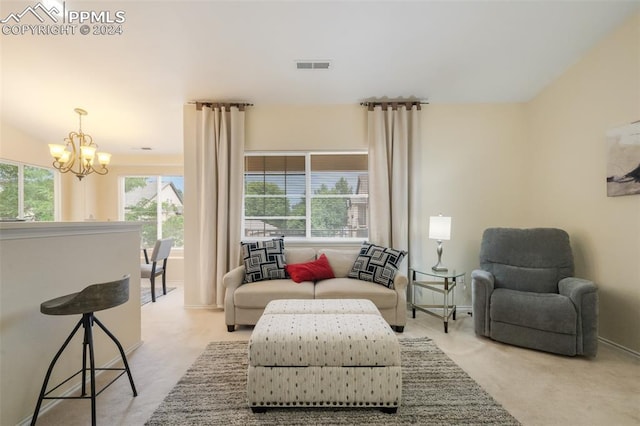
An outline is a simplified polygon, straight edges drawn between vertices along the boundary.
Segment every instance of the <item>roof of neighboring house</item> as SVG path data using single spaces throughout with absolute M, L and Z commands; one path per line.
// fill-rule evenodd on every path
M 253 219 L 248 219 L 246 220 L 245 221 L 245 229 L 248 230 L 264 230 L 273 231 L 278 230 L 278 227 L 269 224 L 261 220 Z
M 368 190 L 369 185 L 368 174 L 363 174 L 358 176 L 358 179 L 356 189 L 356 194 L 368 194 L 369 192 L 369 188 Z
M 157 197 L 156 186 L 156 182 L 149 182 L 143 187 L 138 187 L 126 193 L 125 198 L 128 205 L 134 205 L 145 199 L 149 202 L 153 201 Z M 165 192 L 168 188 L 174 192 L 181 205 L 183 205 L 183 195 L 171 181 L 170 183 L 163 184 L 160 193 Z

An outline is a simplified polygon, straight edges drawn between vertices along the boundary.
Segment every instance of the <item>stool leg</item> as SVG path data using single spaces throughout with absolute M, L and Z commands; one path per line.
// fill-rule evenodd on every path
M 36 423 L 39 412 L 41 405 L 46 393 L 46 389 L 52 372 L 55 365 L 58 359 L 73 337 L 83 323 L 82 318 L 76 325 L 73 330 L 65 341 L 62 346 L 56 354 L 50 364 L 44 380 L 34 413 L 31 420 L 31 425 L 34 426 Z
M 81 396 L 86 396 L 86 375 L 87 367 L 86 369 L 87 349 L 88 344 L 86 327 L 84 330 L 83 342 L 82 363 L 82 375 L 81 392 Z M 84 326 L 84 319 L 80 319 L 83 321 Z
M 94 348 L 92 332 L 93 313 L 89 313 L 87 314 L 83 314 L 83 319 L 85 330 L 85 337 L 88 342 L 89 350 L 90 372 L 91 400 L 91 416 L 92 426 L 96 426 L 96 398 L 95 375 L 95 367 Z
M 122 346 L 118 340 L 94 315 L 93 319 L 98 326 L 111 338 L 118 348 L 122 358 L 124 366 L 128 376 L 133 393 L 133 397 L 137 396 L 137 392 L 134 383 L 130 369 L 128 364 L 127 359 Z

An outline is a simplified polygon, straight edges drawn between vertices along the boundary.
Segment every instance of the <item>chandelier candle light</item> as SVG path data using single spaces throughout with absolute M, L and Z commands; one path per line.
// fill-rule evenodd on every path
M 442 265 L 441 261 L 442 251 L 442 240 L 450 240 L 451 232 L 451 217 L 444 217 L 440 215 L 438 216 L 431 216 L 429 222 L 429 239 L 437 240 L 438 245 L 437 250 L 438 259 L 437 264 L 432 267 L 432 270 L 438 272 L 445 272 L 449 269 Z
M 87 115 L 87 111 L 80 108 L 73 109 L 79 115 L 79 128 L 78 132 L 71 131 L 68 137 L 64 139 L 65 144 L 49 144 L 50 153 L 54 159 L 53 166 L 63 173 L 71 172 L 77 176 L 79 180 L 92 173 L 103 175 L 108 173 L 107 165 L 109 164 L 111 158 L 111 154 L 104 152 L 97 152 L 98 145 L 94 143 L 90 135 L 83 133 L 82 128 L 82 116 Z M 94 163 L 96 156 L 101 168 L 94 168 Z M 74 168 L 77 162 L 77 166 L 74 170 Z

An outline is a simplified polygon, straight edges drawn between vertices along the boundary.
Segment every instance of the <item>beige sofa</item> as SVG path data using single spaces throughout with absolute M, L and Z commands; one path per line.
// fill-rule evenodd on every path
M 272 300 L 287 299 L 368 299 L 374 303 L 385 320 L 398 332 L 402 332 L 406 323 L 406 305 L 407 277 L 399 273 L 395 275 L 393 288 L 391 289 L 379 284 L 347 277 L 359 253 L 359 249 L 349 250 L 301 248 L 285 248 L 285 262 L 289 264 L 309 262 L 324 253 L 328 260 L 336 278 L 297 283 L 290 279 L 269 280 L 250 283 L 244 283 L 244 265 L 229 271 L 222 280 L 226 290 L 225 297 L 225 321 L 230 332 L 235 330 L 235 325 L 255 325 L 261 316 L 267 304 Z

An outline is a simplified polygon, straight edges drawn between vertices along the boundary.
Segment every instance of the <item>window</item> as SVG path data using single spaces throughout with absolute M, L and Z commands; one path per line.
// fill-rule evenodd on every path
M 280 153 L 276 154 L 245 154 L 243 236 L 248 237 L 258 237 L 283 236 L 306 238 L 351 238 L 366 239 L 368 235 L 368 177 L 366 153 Z
M 18 163 L 0 162 L 0 218 L 6 220 L 21 219 L 33 221 L 52 221 L 56 220 L 57 205 L 56 200 L 56 178 L 53 170 L 45 168 Z
M 184 247 L 184 231 L 183 202 L 184 180 L 182 176 L 127 176 L 122 178 L 121 204 L 122 208 L 120 214 L 122 220 L 143 222 L 142 229 L 142 247 L 153 247 L 157 239 L 164 238 L 174 238 L 174 247 L 179 248 Z

